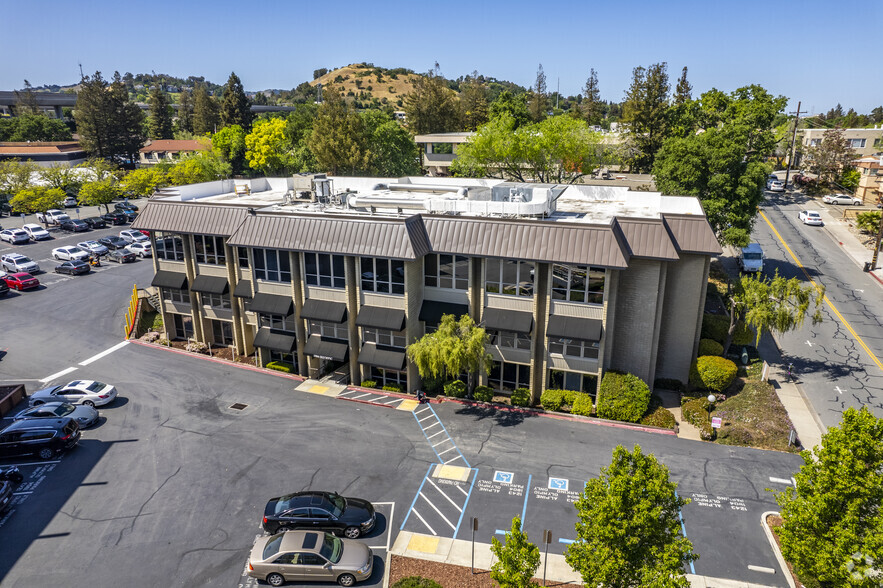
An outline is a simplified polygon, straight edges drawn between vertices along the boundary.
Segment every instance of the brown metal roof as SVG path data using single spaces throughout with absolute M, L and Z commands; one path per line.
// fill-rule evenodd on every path
M 610 225 L 598 225 L 557 222 L 502 220 L 483 218 L 447 217 L 428 217 L 424 219 L 432 250 L 436 252 L 491 257 L 523 259 L 547 262 L 582 264 L 625 269 L 630 255 L 622 231 L 616 222 Z
M 618 218 L 617 220 L 625 237 L 633 257 L 666 260 L 675 260 L 679 259 L 676 248 L 669 233 L 661 219 L 652 219 Z
M 247 208 L 176 201 L 150 200 L 144 207 L 132 224 L 132 229 L 221 236 L 229 237 L 247 215 Z
M 360 256 L 382 257 L 413 260 L 430 252 L 422 220 L 416 215 L 406 219 L 337 217 L 319 216 L 284 216 L 259 214 L 247 218 L 228 241 L 229 245 L 331 253 Z
M 722 250 L 706 217 L 701 216 L 666 214 L 663 217 L 680 252 L 713 255 L 721 254 Z

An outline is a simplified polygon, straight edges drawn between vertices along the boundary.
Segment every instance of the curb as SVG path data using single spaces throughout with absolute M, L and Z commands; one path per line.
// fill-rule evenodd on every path
M 793 577 L 787 565 L 770 528 L 766 521 L 767 517 L 773 515 L 781 516 L 780 512 L 776 511 L 766 511 L 761 516 L 761 524 L 769 542 L 772 550 L 790 588 L 797 588 Z

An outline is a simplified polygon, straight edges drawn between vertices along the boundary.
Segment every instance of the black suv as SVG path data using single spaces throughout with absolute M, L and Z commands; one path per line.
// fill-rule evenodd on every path
M 0 457 L 13 457 L 29 455 L 36 455 L 43 459 L 50 459 L 59 453 L 75 446 L 80 438 L 80 429 L 78 423 L 70 417 L 55 419 L 24 420 L 15 422 L 4 429 L 0 433 Z
M 122 203 L 116 203 L 114 207 L 114 211 L 125 212 L 127 211 L 138 212 L 139 208 L 135 205 L 128 202 L 124 202 Z
M 69 232 L 81 232 L 89 230 L 89 225 L 83 221 L 78 219 L 66 219 L 59 222 L 59 228 L 64 231 Z
M 92 229 L 107 228 L 107 222 L 103 218 L 99 217 L 88 217 L 81 220 L 85 223 Z
M 129 243 L 120 237 L 115 235 L 112 235 L 98 239 L 99 243 L 105 246 L 110 250 L 123 249 L 129 245 Z
M 126 214 L 119 212 L 108 212 L 100 217 L 110 224 L 116 225 L 120 225 L 124 224 L 128 221 L 128 217 Z

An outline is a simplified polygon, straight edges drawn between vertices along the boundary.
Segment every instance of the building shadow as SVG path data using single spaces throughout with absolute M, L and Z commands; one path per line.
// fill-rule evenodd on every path
M 505 427 L 514 426 L 518 425 L 530 418 L 536 418 L 536 414 L 532 412 L 515 409 L 505 409 L 496 407 L 492 405 L 485 405 L 472 404 L 464 406 L 456 411 L 456 414 L 463 416 L 470 416 L 476 421 L 482 421 L 488 419 L 492 419 L 497 425 Z

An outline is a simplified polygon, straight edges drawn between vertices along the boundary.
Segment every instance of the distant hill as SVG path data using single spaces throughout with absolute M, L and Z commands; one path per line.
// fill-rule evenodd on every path
M 372 102 L 382 106 L 388 104 L 399 109 L 403 103 L 403 97 L 413 89 L 416 80 L 422 77 L 411 70 L 403 68 L 388 69 L 363 63 L 349 65 L 333 70 L 308 83 L 315 88 L 321 83 L 323 88 L 330 86 L 336 87 L 346 96 L 351 97 L 365 105 Z

